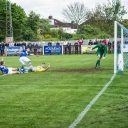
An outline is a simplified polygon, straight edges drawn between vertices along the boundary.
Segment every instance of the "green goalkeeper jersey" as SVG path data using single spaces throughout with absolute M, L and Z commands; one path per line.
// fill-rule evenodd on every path
M 107 46 L 102 44 L 98 44 L 94 47 L 93 48 L 93 49 L 98 48 L 97 51 L 97 55 L 101 54 L 100 55 L 102 56 L 103 54 L 105 58 L 107 51 Z

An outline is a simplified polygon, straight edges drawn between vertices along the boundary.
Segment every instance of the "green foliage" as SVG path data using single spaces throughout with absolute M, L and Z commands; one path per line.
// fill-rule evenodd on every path
M 123 5 L 122 7 L 121 0 L 112 0 L 112 3 L 108 3 L 110 4 L 106 5 L 105 10 L 105 12 L 109 19 L 114 20 L 121 21 L 124 15 L 128 13 L 127 12 L 125 8 L 124 7 Z
M 34 37 L 35 34 L 32 30 L 31 28 L 26 28 L 26 30 L 24 30 L 23 37 L 24 40 L 28 41 L 32 41 L 33 40 L 35 36 Z
M 77 32 L 77 35 L 75 35 L 75 39 L 80 39 L 81 38 L 85 39 L 98 38 L 102 39 L 107 38 L 109 38 L 111 36 L 105 32 L 100 30 L 99 28 L 93 27 L 90 25 L 83 25 L 81 26 L 80 26 Z
M 50 30 L 50 35 L 53 37 L 57 37 L 58 39 L 58 30 L 54 29 Z
M 127 29 L 128 27 L 128 19 L 126 19 L 122 21 L 122 23 Z
M 28 25 L 31 31 L 30 32 L 31 38 L 30 36 L 31 40 L 31 41 L 35 41 L 42 40 L 43 39 L 43 35 L 49 33 L 50 29 L 50 26 L 48 20 L 46 20 L 39 17 L 41 16 L 35 13 L 36 12 L 31 11 L 27 19 L 27 27 Z M 34 36 L 32 34 L 33 32 Z
M 101 39 L 110 38 L 111 36 L 105 32 L 102 32 L 98 34 L 97 37 L 97 38 Z
M 62 36 L 63 40 L 66 40 L 64 39 L 68 40 L 72 38 L 73 37 L 72 34 L 67 33 L 63 33 Z
M 88 34 L 97 35 L 100 31 L 100 29 L 95 27 L 93 27 L 90 25 L 82 25 L 84 26 L 80 26 L 77 32 L 79 34 L 83 34 L 90 35 Z
M 92 38 L 96 38 L 113 37 L 113 29 L 114 27 L 113 20 L 117 20 L 122 22 L 127 28 L 128 24 L 127 20 L 122 20 L 123 16 L 127 13 L 125 8 L 121 5 L 121 1 L 119 0 L 112 0 L 112 3 L 108 2 L 107 4 L 100 5 L 100 4 L 96 6 L 93 10 L 87 10 L 83 4 L 75 2 L 74 5 L 69 5 L 67 8 L 72 12 L 69 12 L 65 11 L 65 15 L 66 13 L 69 18 L 72 14 L 76 14 L 75 17 L 80 17 L 73 20 L 74 19 L 68 18 L 72 21 L 82 25 L 77 26 L 78 28 L 77 34 L 70 34 L 66 33 L 61 29 L 63 28 L 58 28 L 58 30 L 50 30 L 50 25 L 48 20 L 41 18 L 39 14 L 37 14 L 33 11 L 32 10 L 28 16 L 27 16 L 23 8 L 14 3 L 10 4 L 12 5 L 12 23 L 13 27 L 14 39 L 16 41 L 23 41 L 21 40 L 33 41 L 37 40 L 38 41 L 43 39 L 44 40 L 62 40 L 77 39 L 84 38 L 82 39 Z M 5 40 L 6 32 L 6 0 L 0 0 L 0 41 L 4 41 Z M 83 23 L 85 20 L 86 19 L 86 23 Z M 50 35 L 46 37 L 45 36 L 45 35 Z M 71 11 L 74 10 L 73 12 Z
M 0 41 L 4 41 L 6 33 L 6 21 L 5 23 L 6 19 L 6 0 L 0 0 Z
M 43 34 L 48 34 L 50 31 L 50 25 L 48 20 L 44 19 L 40 19 L 39 27 L 41 36 Z
M 35 37 L 30 36 L 32 37 L 31 40 L 33 41 L 38 40 L 36 41 L 41 40 L 43 39 L 43 35 L 49 33 L 50 31 L 50 26 L 48 20 L 46 20 L 39 17 L 41 16 L 35 13 L 36 12 L 31 11 L 27 20 L 27 26 L 29 26 L 31 30 L 32 32 L 33 30 L 33 32 L 35 36 Z
M 44 41 L 48 42 L 46 41 L 51 42 L 52 41 L 56 42 L 57 41 L 61 41 L 59 39 L 54 37 L 49 37 L 51 38 L 43 38 L 43 42 Z
M 71 34 L 63 32 L 63 30 L 61 28 L 56 30 L 54 29 L 50 31 L 50 35 L 55 38 L 57 38 L 61 40 L 65 40 L 66 39 L 67 40 L 72 38 L 74 36 Z
M 73 34 L 72 40 L 73 39 L 74 40 L 78 40 L 84 38 L 82 39 L 86 39 L 86 35 L 84 34 Z
M 112 0 L 112 2 L 107 1 L 109 2 L 106 4 L 102 4 L 104 5 L 99 4 L 92 10 L 88 11 L 87 19 L 85 23 L 87 25 L 92 25 L 90 26 L 98 28 L 102 31 L 104 31 L 104 32 L 112 37 L 114 36 L 113 33 L 114 23 L 113 25 L 114 21 L 114 20 L 121 21 L 123 21 L 123 19 L 122 19 L 125 14 L 127 13 L 126 9 L 122 5 L 120 0 Z
M 32 30 L 37 34 L 38 28 L 39 30 L 40 20 L 40 15 L 37 14 L 33 11 L 31 11 L 29 15 L 27 20 L 27 24 L 31 29 Z
M 17 40 L 15 41 L 19 40 L 19 41 L 23 39 L 23 36 L 25 32 L 24 30 L 26 29 L 26 25 L 27 17 L 25 11 L 24 13 L 24 9 L 19 6 L 15 5 L 17 4 L 12 4 L 12 18 L 13 32 L 14 36 L 13 34 L 14 38 L 14 40 Z
M 48 39 L 52 37 L 50 34 L 45 34 L 44 37 L 46 39 Z
M 102 32 L 106 32 L 109 36 L 110 34 L 110 38 L 111 37 L 115 36 L 113 35 L 114 21 L 110 20 L 105 21 L 107 20 L 93 20 L 95 21 L 91 20 L 89 20 L 84 24 L 92 26 L 92 28 L 96 28 L 96 30 L 100 31 L 98 33 Z
M 61 40 L 63 40 L 63 29 L 61 28 L 59 29 L 58 30 L 58 38 Z

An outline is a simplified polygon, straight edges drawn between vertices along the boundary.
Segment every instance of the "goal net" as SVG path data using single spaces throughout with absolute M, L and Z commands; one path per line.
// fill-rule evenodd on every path
M 114 23 L 114 73 L 116 73 L 126 71 L 128 70 L 128 29 L 123 26 L 123 25 L 116 21 Z

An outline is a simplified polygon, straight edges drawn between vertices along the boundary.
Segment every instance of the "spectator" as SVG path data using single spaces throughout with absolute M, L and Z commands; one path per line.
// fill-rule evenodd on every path
M 52 46 L 52 42 L 48 42 L 48 46 Z
M 78 42 L 75 42 L 74 44 L 75 50 L 75 54 L 78 54 L 78 46 L 79 48 Z
M 4 55 L 5 45 L 6 44 L 2 43 L 0 45 L 0 55 L 3 56 Z
M 81 45 L 83 45 L 83 39 L 82 39 L 78 40 L 78 41 L 80 49 L 80 54 L 81 52 Z
M 111 50 L 112 44 L 109 40 L 108 45 L 108 53 L 111 53 Z
M 83 45 L 83 39 L 81 39 L 78 41 L 80 46 Z
M 106 46 L 108 44 L 108 40 L 107 39 L 103 39 L 105 40 L 103 41 Z
M 114 52 L 114 40 L 112 43 L 112 52 Z
M 67 46 L 69 54 L 71 54 L 71 43 L 68 42 Z
M 0 56 L 1 54 L 1 42 L 0 44 Z
M 60 46 L 60 43 L 58 42 L 57 41 L 56 46 Z
M 68 44 L 67 46 L 68 42 L 65 40 L 63 44 L 64 44 L 64 50 L 65 54 L 67 54 L 68 48 Z
M 90 39 L 88 45 L 93 45 L 92 39 L 91 41 Z
M 34 53 L 34 55 L 37 55 L 37 47 L 35 46 L 33 47 Z
M 97 45 L 98 43 L 98 41 L 96 39 L 94 42 L 94 45 Z

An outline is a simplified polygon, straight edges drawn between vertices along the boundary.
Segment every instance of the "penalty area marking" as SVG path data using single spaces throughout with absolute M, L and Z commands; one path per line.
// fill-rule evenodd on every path
M 116 74 L 113 74 L 113 75 L 110 80 L 102 89 L 90 102 L 78 116 L 74 121 L 68 128 L 75 128 L 75 127 L 79 122 L 80 124 L 80 122 L 86 114 L 91 108 L 94 103 L 95 105 L 95 103 L 99 98 L 106 90 L 112 82 L 116 76 Z

